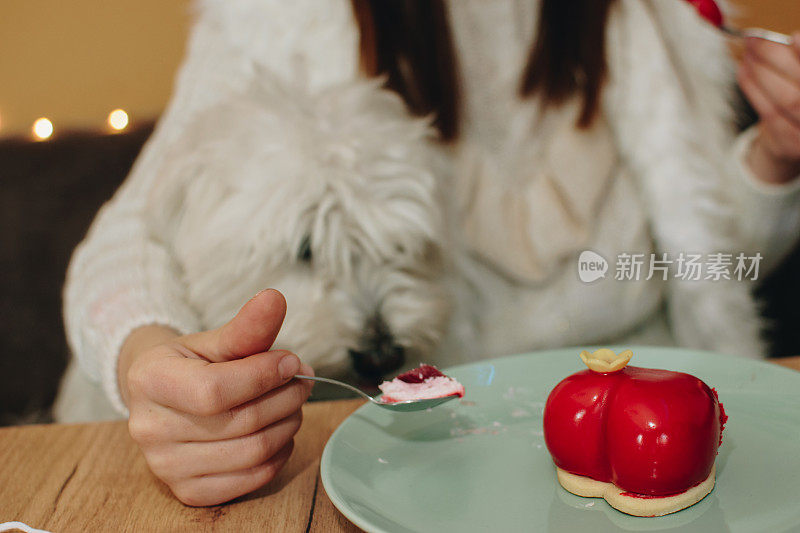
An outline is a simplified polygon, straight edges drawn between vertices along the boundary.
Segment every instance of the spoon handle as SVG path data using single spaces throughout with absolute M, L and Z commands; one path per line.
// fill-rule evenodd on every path
M 748 28 L 740 29 L 727 26 L 722 26 L 720 29 L 729 35 L 741 38 L 753 37 L 774 42 L 779 44 L 790 45 L 793 43 L 793 38 L 788 35 L 760 28 Z
M 293 376 L 296 378 L 309 380 L 327 383 L 343 387 L 352 391 L 358 394 L 364 398 L 370 401 L 375 402 L 373 398 L 357 388 L 343 382 L 331 379 L 313 376 L 299 375 Z

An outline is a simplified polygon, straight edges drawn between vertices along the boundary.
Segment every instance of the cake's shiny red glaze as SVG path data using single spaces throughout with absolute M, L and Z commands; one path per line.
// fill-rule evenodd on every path
M 635 498 L 644 499 L 650 499 L 665 498 L 670 497 L 676 495 L 652 495 L 642 494 L 631 492 L 623 492 L 622 495 Z
M 421 364 L 420 366 L 396 377 L 398 379 L 407 383 L 421 383 L 432 377 L 441 377 L 446 376 L 440 371 L 431 365 Z
M 686 0 L 695 7 L 696 11 L 705 19 L 716 27 L 721 27 L 723 24 L 723 15 L 717 4 L 712 0 Z
M 605 431 L 605 413 L 609 398 L 621 377 L 620 373 L 604 374 L 602 379 L 598 379 L 599 375 L 587 369 L 567 377 L 556 386 L 549 396 L 544 409 L 544 432 L 545 442 L 557 466 L 567 471 L 607 482 L 611 481 L 611 471 L 607 457 Z
M 586 370 L 569 376 L 555 387 L 548 398 L 544 412 L 544 435 L 546 444 L 556 465 L 566 471 L 606 482 L 612 482 L 627 492 L 657 496 L 680 493 L 703 481 L 709 474 L 715 459 L 721 436 L 722 411 L 715 395 L 709 387 L 696 377 L 682 373 L 629 366 L 617 372 L 601 373 Z

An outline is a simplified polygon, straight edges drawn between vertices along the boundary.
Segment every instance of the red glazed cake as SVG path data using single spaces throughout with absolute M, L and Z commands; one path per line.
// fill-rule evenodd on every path
M 638 516 L 659 516 L 678 511 L 700 501 L 713 489 L 715 481 L 715 462 L 726 417 L 715 391 L 698 378 L 684 373 L 627 366 L 633 354 L 630 350 L 617 354 L 606 348 L 592 353 L 583 351 L 580 355 L 588 369 L 569 376 L 556 385 L 547 400 L 544 411 L 544 439 L 557 469 L 558 480 L 565 489 L 580 496 L 605 498 L 611 506 L 625 513 Z
M 724 23 L 723 15 L 720 9 L 714 0 L 688 0 L 689 3 L 694 6 L 699 15 L 705 19 L 710 23 L 717 27 L 722 27 Z

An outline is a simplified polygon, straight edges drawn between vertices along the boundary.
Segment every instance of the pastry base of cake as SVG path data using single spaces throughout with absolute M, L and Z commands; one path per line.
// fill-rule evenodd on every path
M 715 484 L 715 466 L 712 466 L 709 476 L 699 484 L 682 493 L 670 496 L 657 497 L 633 495 L 611 483 L 598 481 L 585 476 L 576 475 L 557 468 L 558 481 L 565 490 L 582 497 L 602 497 L 614 508 L 629 515 L 647 517 L 661 516 L 676 512 L 695 504 L 711 492 Z

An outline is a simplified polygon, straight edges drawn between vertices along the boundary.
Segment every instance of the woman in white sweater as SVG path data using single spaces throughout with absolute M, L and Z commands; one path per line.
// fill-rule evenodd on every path
M 761 276 L 793 247 L 799 227 L 800 112 L 800 48 L 751 42 L 740 71 L 740 85 L 762 117 L 760 125 L 735 138 L 729 94 L 735 80 L 724 38 L 683 2 L 655 0 L 463 0 L 440 2 L 202 0 L 173 99 L 123 187 L 101 211 L 72 260 L 65 290 L 65 315 L 70 344 L 80 365 L 69 368 L 56 412 L 63 421 L 130 412 L 130 428 L 154 471 L 185 503 L 201 505 L 226 501 L 268 482 L 286 461 L 309 387 L 289 378 L 299 371 L 311 373 L 293 354 L 269 350 L 279 331 L 286 306 L 276 292 L 262 292 L 235 312 L 268 278 L 233 276 L 238 255 L 269 261 L 268 252 L 251 243 L 237 243 L 238 232 L 225 233 L 226 259 L 217 260 L 203 221 L 240 208 L 244 218 L 263 198 L 251 193 L 228 196 L 212 208 L 189 194 L 163 202 L 159 194 L 183 178 L 169 169 L 175 158 L 213 146 L 215 130 L 224 148 L 226 125 L 213 110 L 245 98 L 254 83 L 266 91 L 263 106 L 278 105 L 286 128 L 316 115 L 301 103 L 336 98 L 360 83 L 363 99 L 338 97 L 336 114 L 357 120 L 359 131 L 414 131 L 415 115 L 434 114 L 440 140 L 430 140 L 424 130 L 391 141 L 412 170 L 446 179 L 453 220 L 458 301 L 448 334 L 438 347 L 439 363 L 561 345 L 632 341 L 689 346 L 754 357 L 763 356 L 759 322 L 748 284 L 734 281 L 651 279 L 582 283 L 574 271 L 580 251 L 593 250 L 612 262 L 620 253 L 665 254 L 674 261 L 683 253 L 761 253 Z M 387 88 L 401 95 L 409 111 L 365 109 L 384 89 L 358 80 L 387 73 Z M 269 211 L 260 220 L 233 219 L 235 224 L 270 224 Z M 352 157 L 392 159 L 391 153 L 358 153 Z M 296 153 L 277 128 L 274 143 Z M 312 363 L 313 349 L 288 345 Z M 444 162 L 430 163 L 430 149 L 444 151 Z M 290 299 L 288 322 L 303 302 Z M 333 142 L 339 133 L 334 125 L 322 142 Z M 265 166 L 263 173 L 285 172 L 284 166 Z M 283 105 L 276 87 L 297 105 Z M 213 188 L 225 175 L 200 183 Z M 365 136 L 361 150 L 376 143 Z

